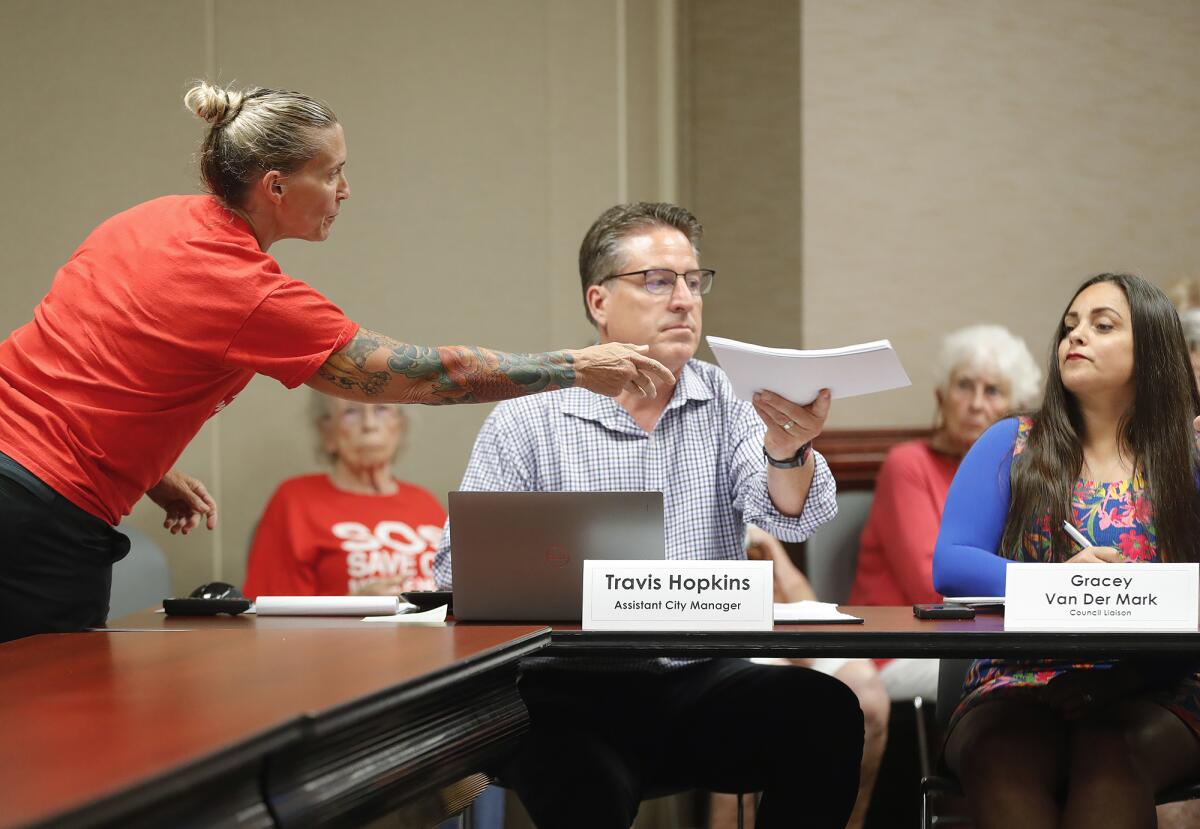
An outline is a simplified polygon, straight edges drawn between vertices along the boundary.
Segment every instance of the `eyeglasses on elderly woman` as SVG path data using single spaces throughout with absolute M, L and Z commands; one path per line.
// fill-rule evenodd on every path
M 403 414 L 398 406 L 393 404 L 360 404 L 353 403 L 345 405 L 340 411 L 333 411 L 325 416 L 335 418 L 344 423 L 353 424 L 360 423 L 367 418 L 368 413 L 376 419 L 389 422 L 401 420 Z

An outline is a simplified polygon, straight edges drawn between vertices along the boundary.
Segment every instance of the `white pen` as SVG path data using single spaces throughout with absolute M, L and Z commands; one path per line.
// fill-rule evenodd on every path
M 1063 521 L 1063 530 L 1082 548 L 1086 549 L 1095 546 L 1093 543 L 1068 521 Z

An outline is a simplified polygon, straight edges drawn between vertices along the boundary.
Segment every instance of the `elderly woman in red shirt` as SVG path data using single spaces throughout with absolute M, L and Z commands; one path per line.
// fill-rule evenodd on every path
M 303 475 L 283 481 L 271 498 L 254 534 L 243 593 L 252 600 L 262 595 L 399 595 L 406 591 L 435 589 L 432 562 L 447 514 L 439 501 L 426 489 L 395 477 L 393 466 L 410 433 L 411 418 L 402 406 L 391 404 L 367 404 L 337 399 L 313 392 L 312 419 L 318 433 L 320 453 L 332 466 L 327 472 Z
M 1036 401 L 1042 376 L 1025 342 L 999 325 L 975 325 L 952 332 L 944 338 L 937 365 L 936 424 L 931 438 L 902 443 L 891 449 L 878 474 L 871 510 L 862 534 L 856 576 L 848 602 L 857 605 L 903 605 L 940 601 L 932 580 L 933 552 L 950 483 L 966 451 L 991 424 L 1015 410 L 1027 408 Z M 936 696 L 937 660 L 897 659 L 883 663 L 880 674 L 891 699 L 910 699 L 919 694 L 929 700 Z

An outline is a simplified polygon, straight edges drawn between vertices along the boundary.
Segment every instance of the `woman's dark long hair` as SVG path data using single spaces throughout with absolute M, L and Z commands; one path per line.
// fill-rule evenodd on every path
M 1129 303 L 1132 320 L 1134 400 L 1118 426 L 1123 450 L 1131 452 L 1135 473 L 1141 472 L 1147 485 L 1157 533 L 1157 551 L 1161 561 L 1200 561 L 1200 496 L 1196 484 L 1197 452 L 1192 420 L 1200 413 L 1200 402 L 1179 317 L 1169 299 L 1159 288 L 1137 276 L 1105 273 L 1089 279 L 1076 291 L 1063 316 L 1081 291 L 1105 281 L 1121 287 Z M 1071 500 L 1074 483 L 1082 465 L 1082 420 L 1077 400 L 1063 385 L 1058 358 L 1058 345 L 1068 333 L 1061 317 L 1052 344 L 1043 403 L 1035 414 L 1026 449 L 1013 462 L 1011 477 L 1011 503 L 1001 542 L 1000 554 L 1016 558 L 1024 536 L 1048 514 L 1053 542 L 1051 561 L 1065 561 L 1074 553 L 1073 544 L 1061 530 L 1063 521 L 1072 519 Z

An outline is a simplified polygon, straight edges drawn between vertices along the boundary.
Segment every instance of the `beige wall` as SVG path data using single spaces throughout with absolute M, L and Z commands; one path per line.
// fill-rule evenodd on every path
M 1056 321 L 1075 286 L 1092 273 L 1128 269 L 1165 285 L 1200 273 L 1200 5 L 1190 0 L 909 0 L 810 0 L 803 4 L 803 342 L 809 348 L 887 337 L 893 341 L 914 383 L 912 389 L 835 403 L 836 425 L 927 424 L 934 409 L 929 365 L 944 331 L 982 320 L 1003 323 L 1025 338 L 1041 363 Z
M 352 198 L 328 243 L 286 242 L 272 249 L 286 269 L 326 292 L 360 322 L 414 342 L 475 342 L 516 351 L 578 345 L 588 341 L 574 270 L 578 239 L 598 211 L 620 199 L 680 197 L 709 227 L 704 259 L 722 272 L 705 314 L 709 331 L 781 345 L 829 346 L 889 336 L 915 381 L 910 389 L 836 404 L 833 425 L 924 423 L 932 412 L 928 366 L 942 331 L 982 319 L 1008 323 L 1039 352 L 1072 285 L 1097 269 L 1134 269 L 1164 284 L 1196 272 L 1200 115 L 1200 6 L 1188 0 L 807 0 L 505 0 L 361 0 L 333 5 L 315 0 L 4 0 L 0 5 L 0 69 L 7 81 L 0 146 L 9 162 L 0 223 L 0 335 L 25 322 L 57 267 L 96 223 L 122 208 L 162 193 L 195 190 L 192 155 L 202 130 L 179 103 L 189 77 L 295 87 L 330 100 L 347 127 Z M 216 576 L 239 582 L 252 526 L 277 481 L 317 467 L 304 417 L 304 396 L 259 378 L 193 441 L 180 463 L 214 487 L 223 509 L 220 532 L 163 541 L 179 591 Z M 422 409 L 400 473 L 441 495 L 456 486 L 485 408 Z M 132 520 L 153 530 L 157 511 L 143 503 Z
M 704 307 L 704 327 L 709 334 L 782 347 L 801 346 L 801 142 L 800 49 L 801 5 L 795 0 L 704 0 L 683 5 L 681 19 L 681 101 L 685 121 L 681 145 L 681 184 L 687 203 L 706 227 L 702 248 L 704 263 L 717 269 L 718 277 Z M 704 359 L 713 359 L 705 346 Z

